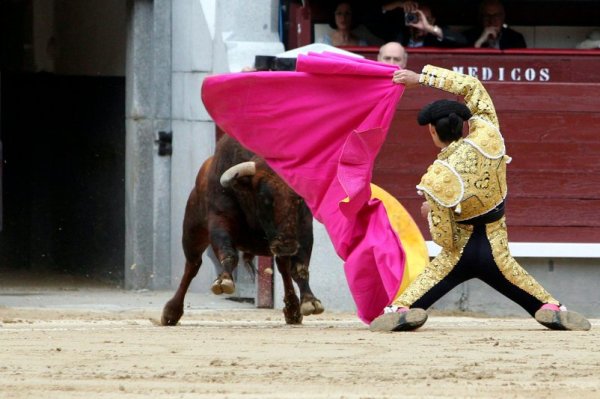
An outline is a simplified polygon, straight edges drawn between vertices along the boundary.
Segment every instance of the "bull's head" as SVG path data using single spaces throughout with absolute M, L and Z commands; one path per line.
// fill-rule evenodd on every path
M 296 194 L 261 158 L 254 162 L 243 162 L 232 167 L 223 173 L 220 180 L 222 186 L 234 190 L 250 224 L 259 224 L 266 236 L 271 252 L 278 256 L 290 256 L 297 253 L 307 225 L 307 216 L 310 220 L 309 227 L 312 235 L 312 217 L 301 197 Z

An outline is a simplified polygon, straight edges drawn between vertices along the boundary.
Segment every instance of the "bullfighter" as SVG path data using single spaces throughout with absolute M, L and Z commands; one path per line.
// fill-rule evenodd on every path
M 426 309 L 457 285 L 472 278 L 478 278 L 521 306 L 542 325 L 554 330 L 589 330 L 591 326 L 588 320 L 578 313 L 570 311 L 549 293 L 526 271 L 519 265 L 509 252 L 507 230 L 504 213 L 504 205 L 507 192 L 506 165 L 509 161 L 494 105 L 487 91 L 477 78 L 427 64 L 420 74 L 405 69 L 394 72 L 393 82 L 409 88 L 424 86 L 438 89 L 464 97 L 464 103 L 450 100 L 439 100 L 425 106 L 418 115 L 418 124 L 428 126 L 433 143 L 442 150 L 416 187 L 426 200 L 421 211 L 428 219 L 432 240 L 443 248 L 441 252 L 392 304 L 384 309 L 384 313 L 370 324 L 371 331 L 405 331 L 420 328 L 427 320 Z M 462 138 L 463 121 L 468 121 L 469 134 Z

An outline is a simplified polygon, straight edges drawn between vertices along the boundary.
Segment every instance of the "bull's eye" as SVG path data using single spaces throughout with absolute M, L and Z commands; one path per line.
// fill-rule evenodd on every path
M 271 197 L 269 196 L 263 196 L 262 195 L 261 200 L 264 206 L 271 206 L 273 203 L 273 201 Z
M 268 206 L 272 204 L 273 202 L 272 196 L 268 185 L 262 183 L 259 187 L 258 193 L 257 193 L 260 200 L 262 204 Z

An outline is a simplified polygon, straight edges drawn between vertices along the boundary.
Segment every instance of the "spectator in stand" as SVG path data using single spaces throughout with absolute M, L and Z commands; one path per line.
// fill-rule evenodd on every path
M 394 40 L 398 41 L 406 47 L 443 47 L 447 48 L 458 47 L 466 47 L 469 45 L 465 37 L 461 33 L 456 32 L 445 26 L 436 25 L 436 19 L 432 12 L 431 7 L 425 3 L 419 3 L 411 1 L 396 1 L 384 4 L 382 11 L 384 14 L 398 9 L 402 9 L 404 14 L 403 23 L 399 30 L 394 35 Z
M 381 62 L 389 64 L 396 65 L 403 69 L 406 68 L 408 56 L 404 47 L 400 43 L 396 42 L 389 42 L 380 47 L 377 59 L 380 63 Z
M 327 44 L 338 47 L 341 46 L 366 46 L 369 44 L 366 38 L 360 36 L 352 31 L 356 28 L 355 24 L 356 20 L 353 15 L 352 5 L 348 2 L 342 1 L 343 2 L 338 2 L 335 8 L 333 21 L 329 24 L 334 30 L 318 39 L 317 42 Z
M 527 48 L 526 43 L 522 34 L 508 27 L 505 22 L 506 15 L 504 6 L 500 0 L 483 0 L 479 8 L 479 18 L 480 26 L 472 28 L 464 32 L 464 34 L 471 45 L 476 48 L 494 48 L 498 49 Z

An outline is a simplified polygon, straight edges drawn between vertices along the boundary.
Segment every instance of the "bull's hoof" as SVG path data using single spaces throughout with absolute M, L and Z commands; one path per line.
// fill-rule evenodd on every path
M 284 307 L 283 311 L 286 323 L 287 324 L 301 324 L 302 322 L 303 316 L 301 312 L 300 307 L 299 299 L 294 295 L 284 298 Z
M 211 287 L 211 291 L 216 295 L 227 294 L 233 294 L 235 290 L 235 285 L 233 281 L 229 279 L 221 279 L 217 278 L 213 283 Z
M 161 320 L 161 324 L 164 326 L 174 326 L 178 323 L 184 312 L 182 304 L 174 303 L 170 300 L 165 306 L 162 313 Z
M 301 313 L 297 311 L 291 312 L 286 312 L 284 309 L 284 313 L 286 324 L 295 325 L 303 324 L 302 323 L 303 317 Z
M 302 315 L 307 316 L 313 314 L 320 314 L 324 312 L 324 308 L 319 299 L 314 298 L 314 299 L 307 301 L 306 301 L 301 304 L 301 308 L 300 308 Z

